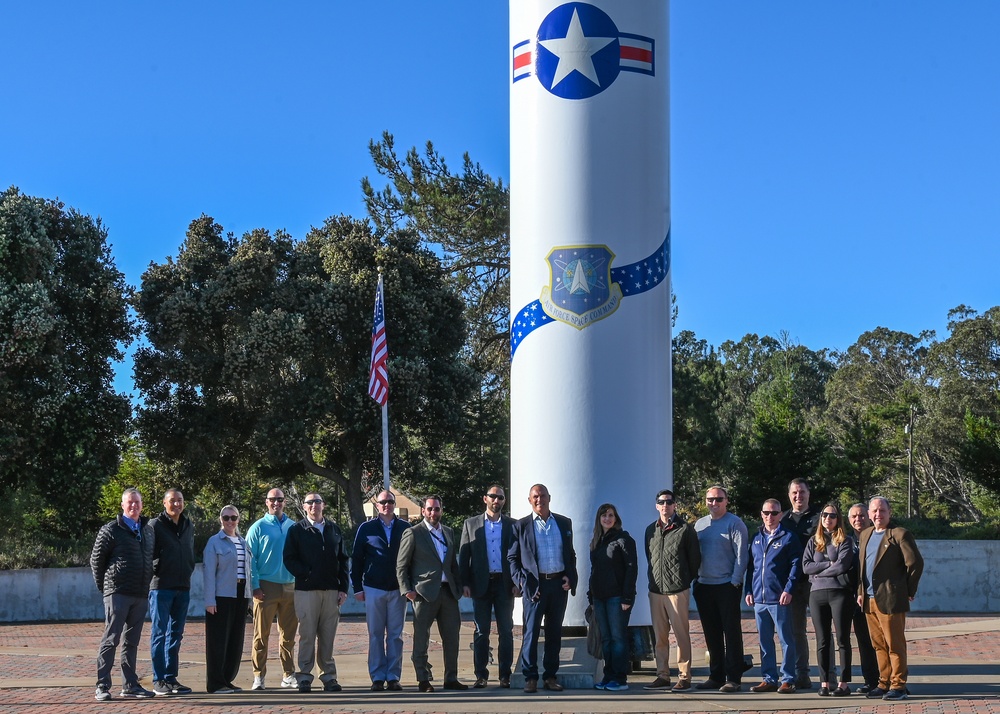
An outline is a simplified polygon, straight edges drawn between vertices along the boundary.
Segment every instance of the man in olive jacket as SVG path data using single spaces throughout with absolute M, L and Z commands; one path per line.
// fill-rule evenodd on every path
M 678 648 L 678 682 L 673 687 L 673 691 L 683 691 L 691 688 L 691 644 L 689 624 L 690 585 L 698 573 L 701 563 L 700 543 L 694 529 L 677 515 L 675 498 L 672 490 L 664 489 L 656 494 L 655 503 L 660 517 L 646 528 L 644 540 L 648 571 L 649 604 L 655 638 L 655 653 L 657 678 L 644 689 L 666 689 L 671 687 L 669 664 L 669 635 L 672 627 Z
M 879 683 L 866 696 L 890 700 L 901 700 L 907 697 L 906 683 L 908 674 L 905 629 L 906 615 L 915 596 L 923 568 L 923 560 L 911 532 L 890 522 L 891 511 L 887 498 L 875 497 L 869 503 L 869 516 L 874 526 L 861 533 L 859 560 L 861 573 L 857 602 L 865 612 L 879 667 Z

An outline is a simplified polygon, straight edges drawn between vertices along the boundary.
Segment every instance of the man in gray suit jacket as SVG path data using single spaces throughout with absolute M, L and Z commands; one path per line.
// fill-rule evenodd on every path
M 403 532 L 397 559 L 397 577 L 401 593 L 414 604 L 412 659 L 420 692 L 434 692 L 434 687 L 430 684 L 431 672 L 427 654 L 431 625 L 436 619 L 442 640 L 445 668 L 444 689 L 464 690 L 469 687 L 458 680 L 458 656 L 461 619 L 458 604 L 461 588 L 455 541 L 452 529 L 440 523 L 443 507 L 442 497 L 435 495 L 426 498 L 421 509 L 424 521 Z
M 506 555 L 513 541 L 513 519 L 501 513 L 506 500 L 504 488 L 493 483 L 483 498 L 486 508 L 485 512 L 464 521 L 459 556 L 459 564 L 464 596 L 473 598 L 475 630 L 473 645 L 474 669 L 477 678 L 474 688 L 484 688 L 488 681 L 489 642 L 493 612 L 496 616 L 499 645 L 499 685 L 509 689 L 513 658 L 513 611 L 514 599 L 519 593 L 514 584 L 507 566 Z

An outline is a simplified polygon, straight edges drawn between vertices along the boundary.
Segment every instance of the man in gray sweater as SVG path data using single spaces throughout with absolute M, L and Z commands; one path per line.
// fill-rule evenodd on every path
M 667 689 L 671 687 L 669 664 L 669 633 L 673 627 L 678 651 L 678 680 L 672 691 L 683 691 L 691 688 L 691 645 L 689 623 L 690 585 L 701 565 L 701 554 L 698 538 L 692 526 L 678 516 L 673 492 L 667 488 L 657 492 L 655 503 L 660 517 L 646 528 L 644 542 L 647 562 L 650 611 L 655 638 L 655 652 L 657 678 L 644 689 Z
M 695 525 L 702 556 L 701 567 L 693 590 L 710 656 L 710 676 L 708 680 L 695 686 L 698 689 L 716 689 L 725 693 L 740 692 L 744 661 L 740 604 L 743 585 L 748 563 L 748 530 L 740 518 L 728 512 L 728 495 L 726 489 L 718 485 L 707 489 L 705 501 L 710 514 L 698 520 Z

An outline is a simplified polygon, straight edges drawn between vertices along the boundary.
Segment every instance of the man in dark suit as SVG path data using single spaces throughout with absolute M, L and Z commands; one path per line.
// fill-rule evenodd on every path
M 561 644 L 561 629 L 569 592 L 575 593 L 578 582 L 575 551 L 573 545 L 572 523 L 569 518 L 549 512 L 551 497 L 546 486 L 536 483 L 530 490 L 528 500 L 534 513 L 515 522 L 513 532 L 514 539 L 507 556 L 513 582 L 523 594 L 523 636 L 520 662 L 525 681 L 524 691 L 530 693 L 536 692 L 538 679 L 537 644 L 543 617 L 545 621 L 546 632 L 542 674 L 545 690 L 562 691 L 563 687 L 556 678 Z
M 469 518 L 464 522 L 459 556 L 460 575 L 464 585 L 462 595 L 473 598 L 475 629 L 473 648 L 474 654 L 475 688 L 484 688 L 488 681 L 489 642 L 493 612 L 496 616 L 498 635 L 499 679 L 500 687 L 509 689 L 513 658 L 513 611 L 514 599 L 519 593 L 512 580 L 505 556 L 513 541 L 513 519 L 501 514 L 506 499 L 504 489 L 493 483 L 484 495 L 485 513 Z
M 901 701 L 907 697 L 906 685 L 908 674 L 905 629 L 906 615 L 915 596 L 923 568 L 923 560 L 911 532 L 890 522 L 891 512 L 887 498 L 875 497 L 869 503 L 869 516 L 873 525 L 861 534 L 859 562 L 861 575 L 858 594 L 858 603 L 866 614 L 872 642 L 875 648 L 879 670 L 879 685 L 868 692 L 867 697 Z
M 458 603 L 461 593 L 460 576 L 456 554 L 457 548 L 452 529 L 440 523 L 443 505 L 441 497 L 434 495 L 425 499 L 421 511 L 424 521 L 404 531 L 400 543 L 396 569 L 400 592 L 413 603 L 413 649 L 411 657 L 414 666 L 420 692 L 434 692 L 434 687 L 430 684 L 431 670 L 427 655 L 431 625 L 436 619 L 443 646 L 445 672 L 444 689 L 464 690 L 469 687 L 458 680 L 458 654 L 461 619 Z

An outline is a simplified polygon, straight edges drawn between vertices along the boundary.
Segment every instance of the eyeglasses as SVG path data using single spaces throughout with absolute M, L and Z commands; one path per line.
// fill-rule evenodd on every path
M 377 501 L 378 505 L 386 505 L 395 504 L 395 500 L 391 500 L 386 499 Z
M 236 515 L 230 515 L 226 514 L 228 515 L 222 515 L 221 517 L 223 521 L 238 521 L 240 516 Z
M 505 495 L 503 494 L 492 493 L 488 493 L 484 495 L 488 498 L 495 500 L 505 500 Z
M 674 499 L 660 499 L 656 500 L 656 505 L 672 505 L 676 502 L 675 501 Z
M 284 497 L 267 497 L 266 500 L 272 503 L 282 503 L 286 500 L 285 499 Z
M 715 502 L 721 502 L 725 500 L 725 497 L 706 497 L 706 502 L 712 503 Z
M 838 514 L 835 512 L 824 512 L 820 515 L 825 519 L 832 519 L 837 518 Z
M 771 516 L 771 517 L 780 515 L 781 511 L 774 510 L 770 511 L 761 510 L 761 515 L 766 517 Z
M 438 512 L 442 510 L 441 507 L 425 507 L 424 510 L 431 512 Z
M 322 504 L 324 503 L 323 499 L 310 499 L 312 500 L 308 500 L 304 501 L 304 504 L 307 505 Z

